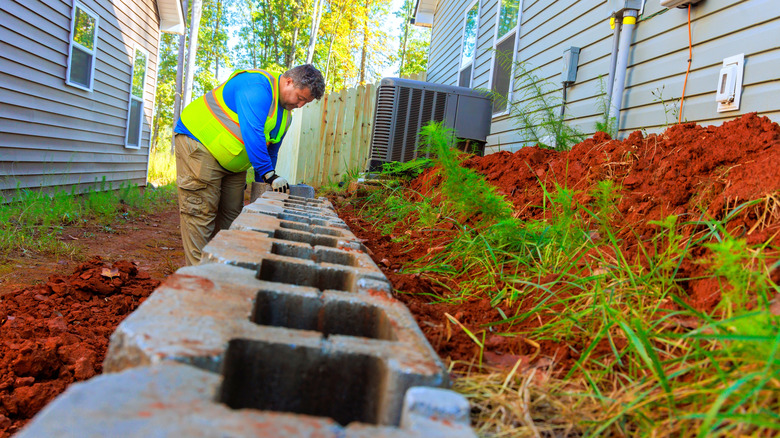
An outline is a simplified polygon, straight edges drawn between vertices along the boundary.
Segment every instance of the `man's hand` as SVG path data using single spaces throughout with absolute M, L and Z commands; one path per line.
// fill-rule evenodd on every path
M 263 175 L 263 179 L 267 184 L 271 185 L 272 190 L 276 192 L 289 193 L 289 185 L 286 179 L 276 174 L 275 171 L 270 171 Z

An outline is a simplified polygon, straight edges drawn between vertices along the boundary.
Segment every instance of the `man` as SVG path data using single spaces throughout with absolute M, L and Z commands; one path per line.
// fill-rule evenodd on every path
M 187 265 L 198 264 L 201 258 L 201 250 L 217 231 L 228 228 L 242 210 L 247 168 L 254 167 L 256 180 L 269 184 L 274 191 L 289 192 L 289 185 L 285 178 L 276 174 L 275 169 L 279 148 L 291 120 L 290 111 L 323 96 L 324 80 L 322 74 L 310 64 L 294 67 L 280 76 L 263 70 L 240 70 L 233 73 L 226 82 L 190 104 L 184 109 L 174 131 L 181 233 Z

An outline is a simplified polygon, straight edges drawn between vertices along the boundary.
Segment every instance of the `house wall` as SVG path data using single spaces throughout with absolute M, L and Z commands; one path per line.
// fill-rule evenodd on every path
M 780 122 L 780 83 L 777 73 L 780 69 L 780 11 L 775 0 L 704 0 L 691 9 L 693 60 L 687 85 L 682 118 L 705 125 L 718 124 L 746 113 L 756 111 Z M 577 80 L 568 90 L 567 123 L 588 135 L 594 134 L 596 122 L 602 120 L 603 99 L 601 94 L 608 75 L 613 33 L 608 22 L 610 11 L 607 1 L 571 1 L 521 0 L 522 10 L 517 59 L 548 83 L 549 96 L 559 102 L 562 96 L 560 81 L 563 51 L 571 46 L 581 47 Z M 648 0 L 634 32 L 621 117 L 620 138 L 637 129 L 658 133 L 676 121 L 688 57 L 687 11 L 683 9 L 664 10 L 657 0 Z M 440 0 L 434 20 L 429 61 L 428 81 L 457 85 L 460 36 L 463 30 L 462 17 L 467 4 L 459 0 Z M 715 90 L 723 58 L 742 53 L 746 56 L 741 106 L 738 111 L 716 113 Z M 481 0 L 481 19 L 473 86 L 488 88 L 498 0 Z M 494 117 L 487 151 L 514 150 L 527 144 L 515 118 L 510 115 Z M 515 84 L 514 99 L 522 99 L 523 91 Z
M 145 186 L 149 151 L 150 126 L 157 72 L 157 55 L 160 34 L 155 0 L 84 0 L 80 4 L 99 16 L 99 25 L 93 91 L 87 91 L 65 84 L 73 0 L 2 0 L 0 7 L 0 190 L 59 186 L 83 188 L 105 177 L 116 189 L 123 181 Z M 133 55 L 136 46 L 148 53 L 141 149 L 124 148 L 128 112 Z

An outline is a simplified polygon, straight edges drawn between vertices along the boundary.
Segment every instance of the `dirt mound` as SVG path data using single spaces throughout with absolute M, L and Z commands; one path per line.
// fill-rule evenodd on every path
M 143 271 L 139 271 L 133 262 L 119 261 L 108 267 L 99 257 L 82 264 L 70 276 L 52 275 L 47 283 L 5 294 L 0 299 L 0 436 L 5 437 L 15 432 L 30 418 L 74 381 L 85 380 L 101 372 L 110 336 L 120 321 L 138 306 L 160 284 Z
M 692 123 L 673 126 L 663 133 L 644 136 L 637 130 L 623 141 L 611 140 L 607 134 L 599 133 L 577 145 L 570 152 L 558 152 L 532 147 L 524 148 L 513 154 L 503 152 L 469 160 L 466 165 L 481 172 L 513 202 L 521 218 L 538 218 L 542 212 L 543 186 L 550 192 L 556 184 L 584 193 L 578 200 L 588 203 L 598 181 L 612 179 L 619 187 L 621 220 L 644 236 L 656 230 L 647 222 L 662 219 L 672 214 L 687 216 L 688 221 L 701 218 L 722 220 L 727 213 L 742 202 L 768 196 L 780 190 L 780 172 L 776 171 L 780 158 L 780 126 L 767 118 L 751 113 L 718 126 L 703 127 Z M 771 235 L 762 224 L 755 228 L 760 217 L 746 215 L 740 225 L 745 227 L 750 240 L 758 242 Z
M 729 232 L 754 244 L 776 238 L 767 251 L 776 251 L 780 232 L 780 175 L 775 164 L 780 162 L 780 125 L 755 114 L 748 114 L 719 126 L 677 125 L 660 134 L 643 135 L 639 130 L 620 142 L 600 132 L 577 145 L 571 151 L 561 152 L 533 147 L 523 148 L 514 153 L 504 152 L 469 159 L 465 165 L 483 174 L 514 206 L 514 215 L 522 220 L 550 219 L 557 211 L 543 208 L 545 192 L 554 193 L 559 186 L 573 190 L 575 203 L 593 210 L 598 201 L 594 195 L 600 181 L 612 181 L 616 209 L 610 215 L 611 228 L 617 229 L 621 250 L 630 262 L 642 262 L 642 254 L 653 254 L 653 240 L 659 234 L 659 226 L 651 221 L 660 221 L 672 214 L 679 216 L 678 223 L 702 220 L 722 220 L 744 201 L 764 198 L 761 202 L 743 210 L 728 221 Z M 415 244 L 407 247 L 395 241 L 398 235 L 381 236 L 374 227 L 360 218 L 359 207 L 336 201 L 340 215 L 373 252 L 373 256 L 398 291 L 403 291 L 397 297 L 409 307 L 426 336 L 442 357 L 469 362 L 477 357 L 479 347 L 445 313 L 476 333 L 484 329 L 485 324 L 504 319 L 486 298 L 473 297 L 468 302 L 429 304 L 438 296 L 447 296 L 445 288 L 425 276 L 402 273 L 401 266 L 434 251 L 443 249 L 448 240 L 447 221 L 422 232 L 396 229 L 395 234 L 406 233 Z M 489 335 L 484 339 L 484 360 L 488 364 L 511 367 L 520 359 L 525 367 L 529 356 L 554 358 L 565 368 L 577 359 L 564 344 L 548 340 L 537 344 L 521 338 Z M 701 247 L 684 259 L 676 274 L 685 300 L 697 310 L 710 311 L 720 302 L 722 284 L 711 273 L 707 264 L 708 250 Z M 441 184 L 441 176 L 435 167 L 427 171 L 411 182 L 412 192 L 431 194 L 430 189 Z M 512 327 L 493 326 L 491 332 L 531 330 L 542 325 L 545 319 L 538 315 Z M 689 225 L 683 228 L 683 241 L 693 235 L 701 236 L 705 226 Z M 554 275 L 549 278 L 533 278 L 534 283 L 555 287 Z M 533 310 L 523 307 L 502 309 L 506 315 Z M 772 271 L 772 281 L 780 282 L 780 267 Z M 591 340 L 585 338 L 575 346 L 581 352 Z M 437 279 L 452 285 L 463 279 Z M 775 263 L 778 255 L 770 254 L 767 263 Z M 593 224 L 593 236 L 598 236 L 598 224 Z M 598 345 L 592 354 L 599 354 L 602 346 Z M 609 354 L 610 346 L 604 345 L 605 354 Z M 522 306 L 534 306 L 530 300 Z M 643 244 L 645 253 L 638 250 Z
M 654 239 L 661 228 L 657 223 L 671 215 L 678 215 L 677 223 L 700 221 L 720 221 L 732 214 L 725 229 L 733 236 L 743 238 L 750 244 L 758 244 L 777 237 L 780 232 L 780 175 L 777 165 L 780 161 L 780 126 L 767 118 L 751 113 L 720 125 L 704 127 L 691 123 L 672 126 L 663 133 L 645 136 L 638 130 L 622 141 L 611 139 L 607 134 L 599 133 L 573 147 L 571 151 L 561 152 L 527 146 L 514 153 L 504 152 L 469 159 L 464 165 L 485 175 L 486 179 L 513 203 L 516 217 L 524 220 L 549 218 L 555 211 L 545 207 L 545 192 L 554 193 L 561 187 L 574 190 L 574 202 L 594 210 L 599 181 L 613 181 L 617 211 L 608 219 L 617 229 L 622 251 L 630 262 L 646 263 L 643 254 L 655 255 Z M 711 253 L 701 248 L 694 258 L 684 260 L 677 273 L 677 278 L 694 278 L 680 283 L 688 295 L 689 304 L 702 311 L 711 310 L 720 300 L 720 286 L 713 278 L 695 279 L 707 273 L 706 260 Z M 440 182 L 436 169 L 431 169 L 412 182 L 412 188 L 423 193 Z M 687 226 L 682 232 L 686 239 L 708 228 L 704 224 Z M 761 201 L 736 211 L 742 204 L 752 200 Z M 776 282 L 780 276 L 777 268 L 771 275 Z M 777 257 L 770 254 L 773 263 Z

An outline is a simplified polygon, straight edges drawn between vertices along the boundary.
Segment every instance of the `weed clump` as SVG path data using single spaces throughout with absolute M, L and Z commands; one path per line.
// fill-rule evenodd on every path
M 133 216 L 156 211 L 176 201 L 175 186 L 169 185 L 156 188 L 148 187 L 142 192 L 135 184 L 123 184 L 116 190 L 104 179 L 80 193 L 73 187 L 69 192 L 61 189 L 49 193 L 38 190 L 18 189 L 11 195 L 9 201 L 0 205 L 0 254 L 6 255 L 13 251 L 26 252 L 41 252 L 62 255 L 74 255 L 78 249 L 59 238 L 65 226 L 82 226 L 95 225 L 108 228 L 113 221 L 128 219 Z
M 432 123 L 422 128 L 420 135 L 422 142 L 434 156 L 435 163 L 440 166 L 443 178 L 441 189 L 446 199 L 460 216 L 465 219 L 481 216 L 481 221 L 490 223 L 510 217 L 512 212 L 511 205 L 503 196 L 498 193 L 496 188 L 485 181 L 484 177 L 472 170 L 462 166 L 461 153 L 454 147 L 457 141 L 453 130 L 444 127 L 439 123 Z

